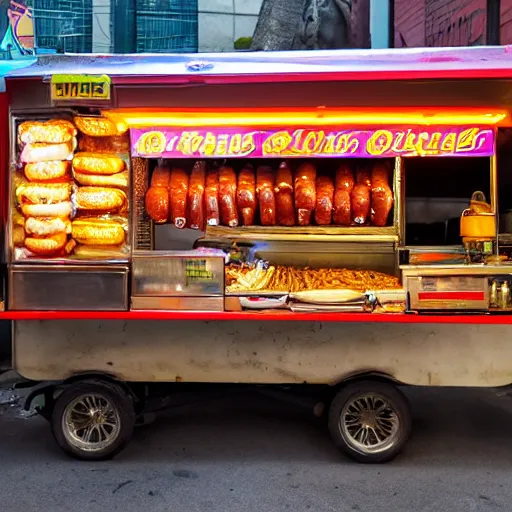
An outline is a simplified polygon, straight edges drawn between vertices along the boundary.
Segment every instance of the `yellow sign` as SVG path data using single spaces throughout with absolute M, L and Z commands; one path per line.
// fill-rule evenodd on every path
M 111 80 L 109 76 L 105 75 L 77 75 L 72 74 L 68 75 L 53 75 L 51 81 L 51 97 L 53 101 L 70 101 L 93 100 L 99 100 L 108 101 L 111 97 Z

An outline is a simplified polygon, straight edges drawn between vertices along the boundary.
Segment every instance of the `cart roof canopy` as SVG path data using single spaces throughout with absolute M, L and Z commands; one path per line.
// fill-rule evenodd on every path
M 512 46 L 499 47 L 425 48 L 381 50 L 342 50 L 275 52 L 245 52 L 214 54 L 147 54 L 113 55 L 82 55 L 74 54 L 42 56 L 31 66 L 10 71 L 7 77 L 33 77 L 57 74 L 107 74 L 113 77 L 187 77 L 204 76 L 222 78 L 223 82 L 247 81 L 250 77 L 255 81 L 268 77 L 292 81 L 311 80 L 310 74 L 315 75 L 315 79 L 347 80 L 369 80 L 476 78 L 512 78 Z
M 247 52 L 212 54 L 59 55 L 43 55 L 33 64 L 22 69 L 11 70 L 6 76 L 12 109 L 51 108 L 49 78 L 54 75 L 108 75 L 116 91 L 109 108 L 168 109 L 208 108 L 214 109 L 334 107 L 339 108 L 383 107 L 393 109 L 421 107 L 439 108 L 483 108 L 510 112 L 512 105 L 512 46 L 485 47 L 373 50 L 344 50 L 273 52 Z M 17 86 L 20 79 L 25 82 L 23 87 Z

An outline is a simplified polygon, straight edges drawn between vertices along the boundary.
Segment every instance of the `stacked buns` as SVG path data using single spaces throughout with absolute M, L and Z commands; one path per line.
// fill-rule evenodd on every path
M 72 180 L 70 172 L 70 162 L 77 144 L 77 130 L 71 122 L 63 120 L 53 120 L 44 122 L 23 122 L 18 129 L 18 140 L 21 150 L 20 158 L 26 180 L 16 187 L 16 196 L 18 208 L 18 214 L 14 216 L 13 239 L 15 244 L 22 245 L 34 255 L 46 257 L 60 255 L 72 249 L 72 244 L 68 246 L 71 222 L 74 211 L 72 200 Z
M 75 252 L 80 256 L 100 254 L 102 250 L 113 254 L 125 244 L 126 238 L 128 202 L 127 192 L 129 176 L 125 161 L 116 150 L 128 148 L 128 138 L 118 133 L 115 125 L 103 118 L 77 118 L 74 122 L 83 134 L 80 144 L 81 151 L 75 154 L 72 164 L 73 174 L 76 184 L 75 202 L 78 215 L 72 223 L 72 235 L 78 246 Z
M 126 154 L 129 143 L 127 134 L 119 133 L 116 126 L 102 118 L 76 118 L 74 122 L 59 119 L 47 121 L 29 121 L 21 123 L 18 128 L 18 141 L 20 149 L 20 159 L 23 166 L 23 179 L 19 174 L 14 177 L 16 208 L 13 214 L 13 243 L 17 249 L 17 257 L 59 257 L 72 254 L 84 258 L 108 258 L 121 255 L 126 240 L 128 201 L 128 172 L 125 161 L 120 155 L 121 151 Z M 80 152 L 76 153 L 78 135 Z M 75 126 L 82 130 L 86 133 L 79 133 Z

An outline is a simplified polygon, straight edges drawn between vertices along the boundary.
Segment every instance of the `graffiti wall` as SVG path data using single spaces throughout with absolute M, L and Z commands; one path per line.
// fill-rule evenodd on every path
M 4 0 L 0 5 L 0 46 L 3 51 L 9 51 L 23 54 L 32 53 L 34 46 L 34 25 L 32 11 L 23 0 L 13 1 Z
M 442 46 L 470 46 L 486 44 L 486 0 L 395 0 L 395 47 Z M 512 0 L 501 0 L 501 28 L 500 32 L 501 44 L 512 44 Z

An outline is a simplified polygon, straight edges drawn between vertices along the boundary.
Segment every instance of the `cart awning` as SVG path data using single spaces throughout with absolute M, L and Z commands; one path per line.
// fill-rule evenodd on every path
M 107 74 L 113 78 L 114 83 L 146 83 L 150 81 L 161 83 L 188 83 L 193 82 L 216 83 L 263 82 L 280 81 L 284 82 L 358 80 L 485 79 L 512 78 L 512 46 L 491 47 L 387 49 L 383 50 L 336 50 L 280 52 L 247 52 L 212 54 L 147 54 L 125 55 L 56 55 L 40 56 L 36 63 L 22 69 L 12 70 L 7 74 L 7 78 L 24 77 L 44 77 L 56 74 Z

